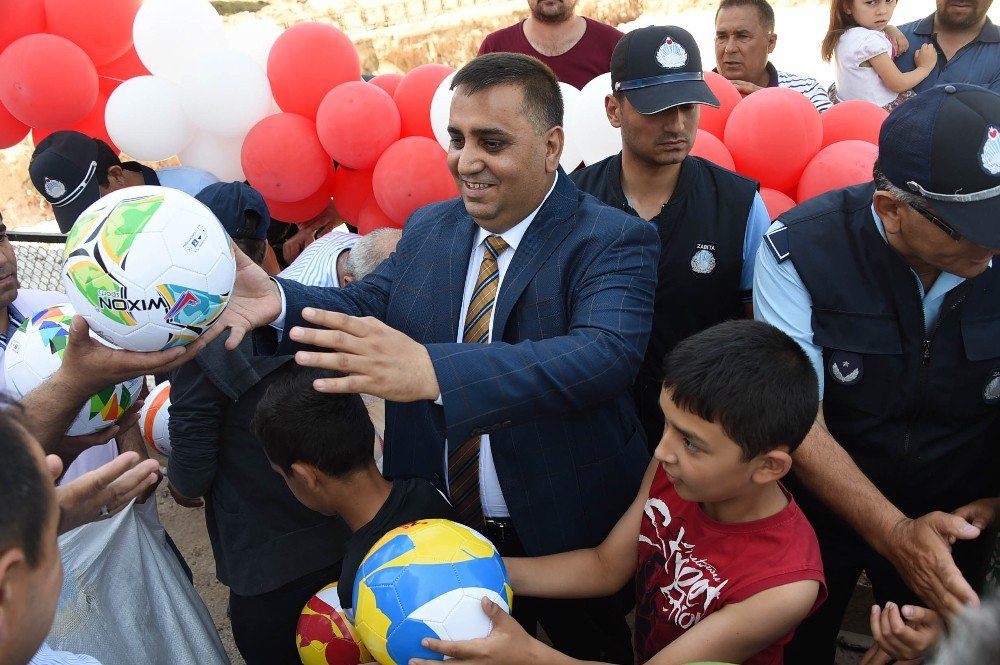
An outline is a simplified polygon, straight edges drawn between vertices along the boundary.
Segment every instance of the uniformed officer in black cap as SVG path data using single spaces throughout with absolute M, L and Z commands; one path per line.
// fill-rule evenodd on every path
M 867 571 L 878 604 L 924 601 L 947 614 L 975 601 L 995 538 L 995 530 L 984 533 L 953 512 L 975 500 L 1000 495 L 1000 271 L 991 264 L 1000 247 L 1000 96 L 976 85 L 954 84 L 925 91 L 890 114 L 881 129 L 874 181 L 828 193 L 788 211 L 770 229 L 758 256 L 754 290 L 756 315 L 796 338 L 816 364 L 822 403 L 816 425 L 793 459 L 800 483 L 789 485 L 819 536 L 830 597 L 798 630 L 786 652 L 786 663 L 832 663 L 839 624 L 861 570 Z
M 655 223 L 661 243 L 652 335 L 634 387 L 635 398 L 650 450 L 654 449 L 663 433 L 663 419 L 659 406 L 660 382 L 659 369 L 666 354 L 682 339 L 724 320 L 752 315 L 751 300 L 754 258 L 770 218 L 758 192 L 758 183 L 698 157 L 689 156 L 697 133 L 701 105 L 720 106 L 705 80 L 697 44 L 688 32 L 675 26 L 651 26 L 627 33 L 616 46 L 611 60 L 612 94 L 605 99 L 609 123 L 621 129 L 623 151 L 570 176 L 579 188 L 609 205 Z

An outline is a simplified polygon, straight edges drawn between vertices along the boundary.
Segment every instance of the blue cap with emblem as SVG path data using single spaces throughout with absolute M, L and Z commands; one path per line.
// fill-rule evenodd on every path
M 29 163 L 29 173 L 33 184 L 52 206 L 54 215 L 61 231 L 67 232 L 86 208 L 100 198 L 97 175 L 98 159 L 98 147 L 94 139 L 79 132 L 65 130 L 52 133 L 38 144 Z
M 979 86 L 955 83 L 936 87 L 921 93 L 897 107 L 882 124 L 879 139 L 879 165 L 886 178 L 897 187 L 925 198 L 930 208 L 927 212 L 937 216 L 955 233 L 985 248 L 1000 249 L 1000 95 Z
M 649 26 L 626 33 L 617 44 L 611 57 L 612 92 L 623 92 L 630 103 L 641 114 L 650 115 L 682 104 L 702 104 L 719 107 L 718 100 L 704 79 L 699 49 L 693 37 L 685 29 L 674 26 Z

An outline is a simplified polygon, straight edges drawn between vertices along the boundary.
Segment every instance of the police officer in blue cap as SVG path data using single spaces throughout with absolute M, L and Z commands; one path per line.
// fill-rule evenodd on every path
M 697 43 L 686 30 L 673 26 L 651 26 L 627 33 L 616 46 L 611 59 L 612 93 L 605 101 L 610 124 L 621 129 L 623 151 L 570 176 L 579 188 L 609 205 L 652 222 L 658 229 L 660 247 L 652 333 L 633 391 L 650 452 L 661 439 L 664 424 L 659 405 L 662 359 L 682 339 L 725 320 L 752 315 L 751 296 L 755 253 L 771 220 L 758 193 L 758 183 L 689 153 L 696 137 L 702 104 L 716 107 L 720 104 L 705 81 Z
M 934 88 L 901 105 L 882 125 L 873 182 L 831 192 L 794 208 L 774 222 L 758 254 L 753 297 L 757 316 L 794 336 L 812 358 L 818 375 L 821 406 L 814 429 L 794 457 L 799 482 L 789 485 L 819 535 L 829 593 L 826 603 L 800 627 L 786 651 L 786 663 L 833 663 L 837 630 L 860 572 L 867 571 L 877 602 L 915 603 L 919 597 L 946 615 L 975 602 L 995 539 L 995 529 L 984 533 L 964 519 L 963 505 L 999 494 L 1000 473 L 1000 272 L 992 263 L 1000 248 L 1000 96 L 976 85 L 955 84 Z

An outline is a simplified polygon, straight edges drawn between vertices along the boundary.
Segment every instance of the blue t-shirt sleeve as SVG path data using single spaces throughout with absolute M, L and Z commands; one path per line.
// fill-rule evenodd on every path
M 743 255 L 743 264 L 740 282 L 740 290 L 744 295 L 743 302 L 750 302 L 752 298 L 751 294 L 754 284 L 754 276 L 755 258 L 764 235 L 770 224 L 770 216 L 759 193 L 755 193 L 755 197 L 748 216 L 745 233 Z
M 811 361 L 817 374 L 819 396 L 822 401 L 824 386 L 824 369 L 822 349 L 814 343 L 811 322 L 811 297 L 791 260 L 778 261 L 770 249 L 764 244 L 757 252 L 754 277 L 753 298 L 755 318 L 775 326 L 787 334 L 801 346 Z M 775 222 L 771 227 L 770 231 L 782 228 L 781 222 Z

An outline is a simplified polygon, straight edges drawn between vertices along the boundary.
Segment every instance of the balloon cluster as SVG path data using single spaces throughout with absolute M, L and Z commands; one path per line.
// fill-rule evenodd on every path
M 698 131 L 691 153 L 759 181 L 763 200 L 772 218 L 801 202 L 830 190 L 870 180 L 877 153 L 878 132 L 888 112 L 873 104 L 861 101 L 843 102 L 821 115 L 804 95 L 784 88 L 766 88 L 744 98 L 728 80 L 715 72 L 706 72 L 704 78 L 719 100 L 721 108 L 702 106 Z M 595 79 L 567 97 L 565 126 L 567 143 L 572 144 L 573 160 L 580 155 L 588 166 L 621 150 L 620 131 L 609 125 L 604 110 L 604 98 L 610 89 L 610 74 Z

